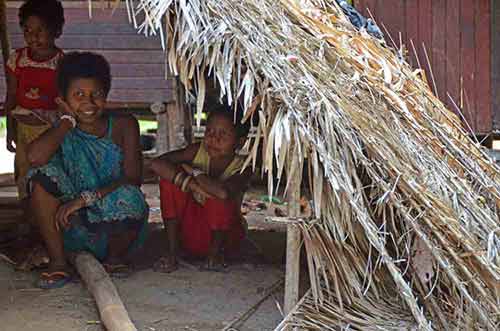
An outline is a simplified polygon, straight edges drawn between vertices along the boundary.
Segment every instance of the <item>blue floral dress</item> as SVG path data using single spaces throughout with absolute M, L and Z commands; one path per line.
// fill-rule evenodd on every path
M 122 178 L 123 174 L 123 153 L 121 148 L 112 141 L 113 116 L 108 118 L 108 128 L 104 137 L 97 137 L 76 128 L 67 133 L 64 140 L 59 149 L 46 165 L 31 169 L 28 174 L 29 184 L 35 181 L 41 184 L 44 189 L 64 203 L 79 197 L 82 191 L 100 189 Z M 104 260 L 107 254 L 109 236 L 132 231 L 136 233 L 136 239 L 130 248 L 136 248 L 144 242 L 145 232 L 149 209 L 147 205 L 143 194 L 138 187 L 124 184 L 93 205 L 79 210 L 78 214 L 71 218 L 71 227 L 64 232 L 64 248 L 68 251 L 88 250 L 99 259 Z

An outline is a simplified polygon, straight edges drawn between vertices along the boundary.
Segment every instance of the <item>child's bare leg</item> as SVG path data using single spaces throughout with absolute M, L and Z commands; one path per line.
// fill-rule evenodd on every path
M 212 237 L 210 249 L 208 259 L 208 268 L 212 269 L 224 266 L 225 262 L 223 248 L 225 244 L 227 237 L 227 231 L 214 230 L 212 233 Z
M 165 220 L 165 226 L 167 233 L 169 244 L 169 248 L 168 263 L 173 270 L 177 269 L 177 265 L 178 243 L 178 221 L 175 219 Z
M 164 220 L 164 224 L 168 239 L 168 255 L 161 258 L 155 263 L 154 268 L 155 270 L 160 272 L 169 273 L 174 271 L 178 269 L 177 257 L 178 251 L 178 221 L 175 219 L 168 219 Z
M 67 265 L 64 254 L 62 234 L 55 226 L 55 215 L 60 205 L 60 201 L 47 192 L 45 190 L 42 186 L 35 182 L 33 186 L 33 190 L 30 202 L 31 211 L 36 221 L 43 239 L 47 248 L 50 257 L 49 268 L 49 272 L 56 271 L 62 271 L 67 269 Z

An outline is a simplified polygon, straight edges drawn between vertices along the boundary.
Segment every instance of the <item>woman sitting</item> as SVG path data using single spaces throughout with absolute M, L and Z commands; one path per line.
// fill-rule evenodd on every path
M 73 52 L 66 55 L 58 65 L 57 86 L 61 97 L 56 100 L 64 113 L 59 122 L 28 146 L 28 158 L 33 168 L 28 174 L 31 206 L 50 256 L 49 270 L 42 274 L 38 285 L 42 288 L 62 287 L 70 278 L 64 253 L 86 250 L 90 252 L 97 258 L 105 262 L 111 271 L 130 249 L 142 243 L 148 215 L 148 207 L 140 189 L 142 174 L 138 122 L 131 116 L 112 116 L 105 114 L 104 108 L 111 83 L 109 63 L 98 54 Z
M 192 255 L 202 257 L 208 257 L 207 269 L 219 272 L 224 266 L 224 254 L 234 252 L 243 238 L 245 232 L 240 211 L 243 195 L 248 185 L 251 175 L 250 169 L 242 170 L 244 158 L 236 154 L 237 148 L 242 145 L 249 130 L 250 123 L 241 124 L 240 119 L 236 119 L 236 124 L 233 123 L 233 113 L 229 108 L 210 112 L 203 142 L 190 145 L 184 149 L 168 153 L 153 161 L 152 168 L 161 178 L 160 187 L 161 211 L 169 241 L 169 254 L 158 261 L 155 266 L 157 271 L 171 272 L 177 269 L 177 247 L 179 242 L 186 251 Z

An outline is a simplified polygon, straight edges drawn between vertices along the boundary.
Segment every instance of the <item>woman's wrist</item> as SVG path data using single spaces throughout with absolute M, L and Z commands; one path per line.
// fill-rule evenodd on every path
M 95 190 L 97 191 L 84 191 L 80 193 L 80 198 L 83 202 L 83 207 L 87 207 L 92 205 L 96 203 L 98 200 L 102 199 L 102 195 L 99 191 Z
M 190 184 L 193 180 L 193 177 L 189 175 L 183 180 L 183 181 L 180 188 L 182 192 L 186 192 L 190 191 Z
M 74 116 L 67 114 L 60 116 L 60 122 L 62 126 L 65 123 L 71 125 L 71 128 L 75 128 L 77 124 L 76 118 Z
M 182 170 L 179 170 L 174 176 L 172 180 L 172 183 L 177 186 L 180 187 L 188 175 L 187 173 Z

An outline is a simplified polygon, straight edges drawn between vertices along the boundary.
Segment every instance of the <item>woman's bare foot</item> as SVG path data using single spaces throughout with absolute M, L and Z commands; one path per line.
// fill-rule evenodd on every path
M 68 264 L 60 262 L 58 263 L 53 263 L 49 264 L 47 271 L 41 273 L 39 280 L 37 282 L 37 287 L 44 289 L 50 289 L 59 288 L 63 286 L 67 283 L 72 280 L 72 273 L 70 269 Z

